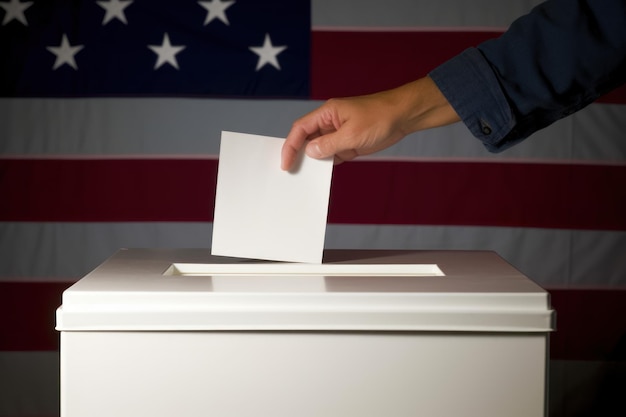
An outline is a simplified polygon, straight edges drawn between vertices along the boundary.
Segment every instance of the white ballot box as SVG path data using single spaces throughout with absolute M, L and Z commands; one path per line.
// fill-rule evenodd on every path
M 323 264 L 276 263 L 210 256 L 209 250 L 173 250 L 123 249 L 64 292 L 57 314 L 57 328 L 61 333 L 61 417 L 390 417 L 535 417 L 546 416 L 548 334 L 555 329 L 549 294 L 494 253 L 470 251 L 325 251 Z

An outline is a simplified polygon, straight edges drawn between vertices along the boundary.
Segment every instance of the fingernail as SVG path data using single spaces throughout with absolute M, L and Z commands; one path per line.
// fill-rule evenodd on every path
M 321 156 L 321 152 L 318 143 L 314 142 L 311 142 L 306 148 L 306 153 L 309 157 L 316 158 L 320 158 Z

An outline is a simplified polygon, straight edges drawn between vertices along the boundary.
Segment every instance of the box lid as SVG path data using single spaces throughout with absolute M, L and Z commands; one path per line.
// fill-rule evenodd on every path
M 472 251 L 325 251 L 323 264 L 300 264 L 269 262 L 211 256 L 208 250 L 123 249 L 64 292 L 62 305 L 57 312 L 57 331 L 251 331 L 262 330 L 285 331 L 457 331 L 546 332 L 554 329 L 554 313 L 550 306 L 548 293 L 492 252 Z

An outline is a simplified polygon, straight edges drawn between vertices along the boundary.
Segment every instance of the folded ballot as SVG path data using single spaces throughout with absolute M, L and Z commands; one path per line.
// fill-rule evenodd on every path
M 211 253 L 215 255 L 269 260 L 314 263 L 322 262 L 333 163 L 332 158 L 317 160 L 300 153 L 293 169 L 287 172 L 280 169 L 281 149 L 285 139 L 224 131 L 221 136 Z

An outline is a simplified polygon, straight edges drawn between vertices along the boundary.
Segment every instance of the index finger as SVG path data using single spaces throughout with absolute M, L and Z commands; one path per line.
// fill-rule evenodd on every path
M 302 117 L 294 122 L 288 135 L 282 147 L 281 154 L 281 168 L 288 171 L 292 166 L 298 153 L 302 148 L 306 140 L 318 137 L 324 129 L 323 124 L 322 110 L 319 108 Z

